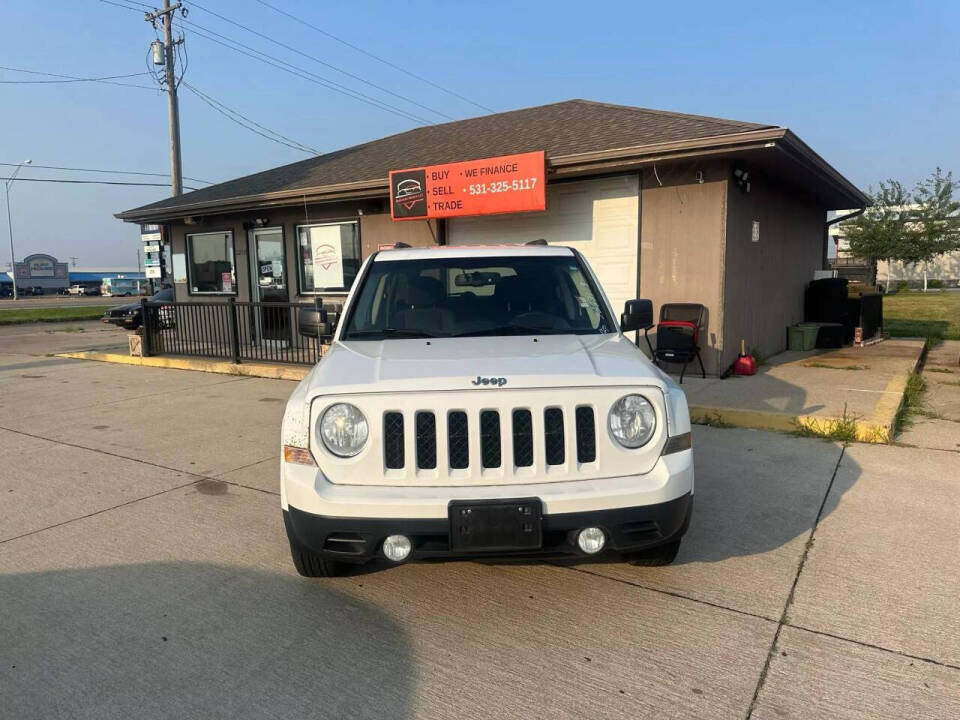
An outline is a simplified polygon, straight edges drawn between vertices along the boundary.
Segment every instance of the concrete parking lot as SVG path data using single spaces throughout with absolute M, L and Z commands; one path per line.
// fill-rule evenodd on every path
M 837 444 L 760 431 L 696 427 L 697 484 L 694 519 L 675 565 L 643 569 L 606 559 L 582 564 L 465 562 L 409 565 L 320 581 L 299 578 L 290 563 L 277 496 L 279 422 L 292 382 L 54 358 L 49 353 L 124 340 L 122 332 L 88 322 L 84 333 L 34 325 L 0 329 L 0 717 L 9 718 L 745 718 L 960 718 L 960 453 L 926 448 Z

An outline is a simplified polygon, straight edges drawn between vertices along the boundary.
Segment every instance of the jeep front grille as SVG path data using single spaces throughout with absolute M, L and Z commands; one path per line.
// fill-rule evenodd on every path
M 508 440 L 512 453 L 508 457 L 515 470 L 534 467 L 538 462 L 550 467 L 561 466 L 568 462 L 566 412 L 574 411 L 573 438 L 577 463 L 581 465 L 593 463 L 597 460 L 597 442 L 594 409 L 588 405 L 573 408 L 547 407 L 542 409 L 542 424 L 535 428 L 533 412 L 528 408 L 515 408 L 502 414 L 500 410 L 483 410 L 472 416 L 462 410 L 448 411 L 445 421 L 445 433 L 439 433 L 436 413 L 431 410 L 418 410 L 413 415 L 414 432 L 413 455 L 416 470 L 437 470 L 440 457 L 447 466 L 440 471 L 466 470 L 471 467 L 471 446 L 479 450 L 478 457 L 482 469 L 494 469 L 502 467 L 504 446 Z M 387 470 L 401 470 L 406 468 L 404 414 L 392 410 L 383 414 L 383 441 L 384 465 Z M 446 454 L 440 453 L 437 445 L 442 442 L 446 444 Z M 479 436 L 471 439 L 471 432 Z
M 436 422 L 434 413 L 430 411 L 421 411 L 416 414 L 416 449 L 417 467 L 424 469 L 435 469 L 437 463 L 436 440 Z
M 500 468 L 501 462 L 500 413 L 495 410 L 484 410 L 480 414 L 481 456 L 482 468 Z
M 577 459 L 579 463 L 590 463 L 596 461 L 596 433 L 593 408 L 588 406 L 578 406 L 575 411 L 576 427 Z
M 468 421 L 467 414 L 462 411 L 451 411 L 448 416 L 448 440 L 449 464 L 451 469 L 465 469 L 469 467 L 470 454 L 469 449 Z
M 384 448 L 384 464 L 387 469 L 401 469 L 405 466 L 404 449 L 404 439 L 403 416 L 401 412 L 388 412 L 384 414 L 383 426 Z
M 513 428 L 514 463 L 515 467 L 529 467 L 533 465 L 534 459 L 534 453 L 531 411 L 527 409 L 515 409 L 512 414 Z

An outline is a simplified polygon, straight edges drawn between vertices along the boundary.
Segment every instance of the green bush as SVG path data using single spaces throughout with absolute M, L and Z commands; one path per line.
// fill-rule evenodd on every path
M 929 279 L 927 284 L 928 289 L 943 289 L 943 282 L 939 279 Z
M 905 291 L 909 289 L 909 283 L 906 281 L 898 281 L 895 286 L 895 292 Z

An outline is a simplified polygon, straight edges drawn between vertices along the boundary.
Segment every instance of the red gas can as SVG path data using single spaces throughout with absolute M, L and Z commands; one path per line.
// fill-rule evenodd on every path
M 741 351 L 737 359 L 735 360 L 733 370 L 736 375 L 750 376 L 755 374 L 757 367 L 755 359 L 751 356 L 746 354 L 745 349 L 745 341 L 741 340 Z

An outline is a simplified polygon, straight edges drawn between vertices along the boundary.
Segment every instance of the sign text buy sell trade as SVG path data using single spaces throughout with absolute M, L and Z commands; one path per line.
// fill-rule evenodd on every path
M 391 209 L 393 220 L 403 220 L 510 213 L 545 210 L 544 151 L 535 152 L 390 172 Z

